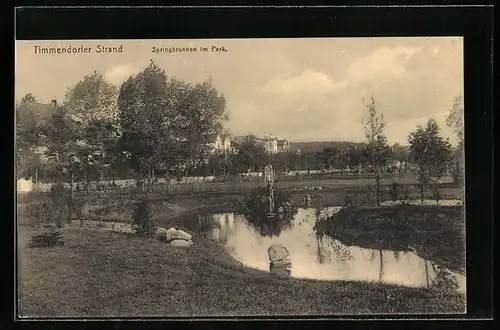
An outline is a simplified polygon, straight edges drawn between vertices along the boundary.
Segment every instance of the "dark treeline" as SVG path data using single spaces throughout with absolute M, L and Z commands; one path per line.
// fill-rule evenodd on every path
M 439 135 L 439 128 L 434 120 L 430 119 L 425 128 L 419 127 L 408 136 L 409 148 L 397 144 L 390 147 L 384 135 L 385 121 L 376 107 L 374 98 L 365 104 L 369 112 L 364 122 L 366 143 L 352 143 L 324 144 L 322 149 L 308 149 L 269 154 L 253 135 L 239 142 L 232 152 L 213 154 L 212 143 L 217 135 L 225 132 L 224 125 L 228 118 L 225 98 L 212 85 L 210 80 L 196 84 L 189 84 L 170 77 L 152 62 L 144 70 L 129 78 L 119 87 L 110 84 L 97 72 L 88 75 L 75 85 L 69 87 L 61 104 L 45 105 L 38 103 L 32 94 L 25 95 L 17 106 L 17 176 L 47 181 L 83 182 L 134 178 L 139 182 L 159 177 L 204 176 L 210 175 L 226 177 L 240 173 L 262 171 L 265 164 L 272 164 L 277 172 L 300 170 L 336 170 L 341 172 L 370 173 L 378 184 L 381 173 L 411 170 L 415 172 L 423 186 L 430 184 L 432 178 L 441 176 L 453 168 L 457 182 L 463 174 L 463 100 L 458 97 L 452 107 L 447 123 L 458 135 L 459 143 L 454 162 L 451 145 Z
M 31 94 L 26 95 L 17 107 L 17 172 L 19 177 L 27 176 L 69 180 L 94 180 L 135 177 L 140 180 L 157 175 L 181 175 L 204 163 L 210 152 L 210 143 L 222 130 L 224 121 L 228 119 L 225 98 L 214 89 L 210 80 L 194 85 L 170 78 L 152 62 L 148 67 L 135 76 L 131 77 L 118 88 L 106 82 L 96 71 L 68 89 L 63 104 L 48 106 L 39 104 Z

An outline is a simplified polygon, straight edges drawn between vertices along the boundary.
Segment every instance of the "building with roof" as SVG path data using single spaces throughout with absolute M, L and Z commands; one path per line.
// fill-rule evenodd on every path
M 288 152 L 289 150 L 289 144 L 287 140 L 285 139 L 280 139 L 278 140 L 277 141 L 277 148 L 278 152 Z
M 250 135 L 242 136 L 233 136 L 229 134 L 225 133 L 217 136 L 212 144 L 212 153 L 237 153 L 239 146 L 250 138 Z M 289 142 L 285 139 L 278 139 L 275 137 L 271 138 L 271 137 L 264 138 L 256 137 L 255 140 L 258 143 L 264 146 L 265 150 L 270 154 L 276 154 L 280 152 L 289 152 Z
M 232 151 L 231 140 L 231 138 L 229 134 L 225 133 L 217 135 L 213 143 L 212 144 L 212 153 L 215 154 L 220 153 L 218 154 L 228 153 Z

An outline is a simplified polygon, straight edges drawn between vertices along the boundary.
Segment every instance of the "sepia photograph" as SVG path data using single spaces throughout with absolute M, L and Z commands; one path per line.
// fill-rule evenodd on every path
M 18 318 L 271 317 L 288 316 L 441 315 L 466 313 L 466 261 L 464 133 L 464 43 L 461 37 L 327 37 L 317 38 L 50 40 L 17 40 L 15 46 L 15 126 L 17 313 Z

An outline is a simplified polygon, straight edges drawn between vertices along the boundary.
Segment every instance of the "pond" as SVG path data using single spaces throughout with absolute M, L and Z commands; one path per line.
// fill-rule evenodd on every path
M 268 235 L 242 215 L 234 213 L 206 214 L 183 220 L 181 225 L 224 246 L 229 253 L 238 261 L 246 266 L 270 272 L 270 265 L 267 250 L 272 244 L 280 244 L 286 247 L 290 253 L 291 267 L 288 272 L 291 277 L 308 279 L 325 280 L 343 280 L 373 282 L 380 282 L 415 287 L 429 287 L 435 285 L 450 285 L 459 292 L 465 294 L 465 276 L 454 273 L 430 261 L 422 259 L 416 253 L 403 251 L 378 250 L 345 245 L 339 240 L 326 235 L 317 235 L 314 228 L 317 217 L 316 209 L 298 209 L 297 213 L 290 224 L 278 231 L 274 230 Z

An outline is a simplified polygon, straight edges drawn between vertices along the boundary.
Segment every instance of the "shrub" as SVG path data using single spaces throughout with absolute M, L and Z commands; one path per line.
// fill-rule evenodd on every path
M 137 235 L 149 235 L 153 234 L 155 230 L 154 225 L 153 218 L 152 220 L 150 209 L 149 202 L 145 197 L 136 203 L 133 221 L 133 225 L 135 226 Z
M 275 198 L 275 206 L 276 216 L 272 218 L 268 218 L 269 207 L 268 192 L 267 188 L 255 188 L 249 195 L 243 203 L 243 208 L 245 216 L 251 225 L 252 224 L 263 236 L 279 236 L 282 230 L 291 226 L 291 222 L 299 209 L 290 202 L 290 194 L 287 190 L 275 188 L 274 192 Z M 278 211 L 279 207 L 283 208 L 283 212 L 281 215 Z
M 53 221 L 56 225 L 59 228 L 63 227 L 66 221 L 70 219 L 71 205 L 71 195 L 68 188 L 67 188 L 61 183 L 56 183 L 58 184 L 52 185 L 50 195 L 53 207 L 52 214 Z
M 63 227 L 65 222 L 68 218 L 68 213 L 69 209 L 64 198 L 62 198 L 60 192 L 56 188 L 50 193 L 50 198 L 46 198 L 43 194 L 37 193 L 36 198 L 27 205 L 27 215 L 29 223 L 32 227 L 37 227 L 42 226 L 45 224 L 54 223 L 59 228 Z
M 83 213 L 85 202 L 84 198 L 82 197 L 73 196 L 71 200 L 71 205 L 72 213 L 73 217 L 77 219 L 81 219 L 83 217 Z
M 32 237 L 29 243 L 30 248 L 31 247 L 53 247 L 57 245 L 64 245 L 64 241 L 62 239 L 62 234 L 61 230 L 56 232 L 48 232 L 40 235 L 36 235 Z
M 392 185 L 391 193 L 391 197 L 392 201 L 396 202 L 399 198 L 398 193 L 398 187 L 396 182 L 394 181 Z
M 46 223 L 49 223 L 52 217 L 52 212 L 53 208 L 49 201 L 35 201 L 28 204 L 27 209 L 27 215 L 29 222 L 32 227 L 38 227 Z

